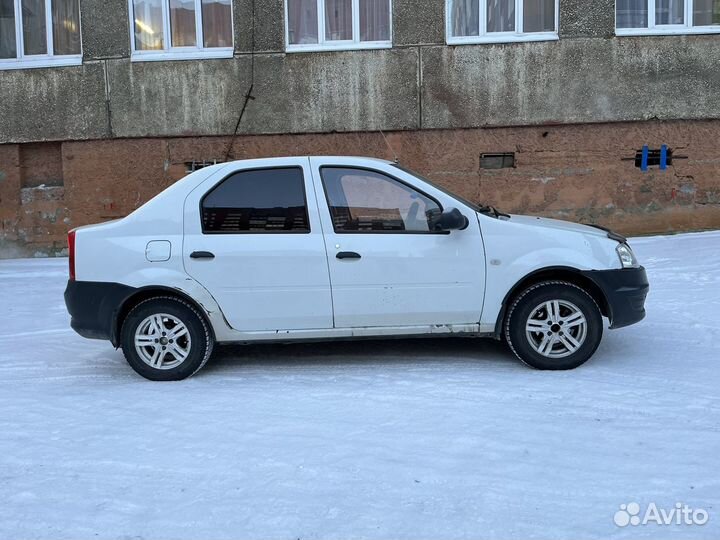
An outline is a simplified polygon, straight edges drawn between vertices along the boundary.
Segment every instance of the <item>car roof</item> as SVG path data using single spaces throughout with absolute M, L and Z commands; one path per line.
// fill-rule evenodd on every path
M 388 164 L 396 163 L 386 159 L 373 157 L 346 155 L 290 155 L 288 156 L 278 156 L 258 158 L 249 158 L 216 163 L 212 165 L 208 165 L 194 172 L 204 171 L 201 177 L 206 177 L 216 171 L 224 168 L 230 165 L 251 162 L 258 164 L 266 163 L 269 165 L 276 165 L 287 159 L 288 160 L 309 159 L 313 158 L 336 164 L 348 163 L 348 165 L 357 165 L 359 161 L 364 161 L 369 163 Z
M 235 160 L 223 163 L 219 163 L 216 165 L 225 165 L 229 163 L 240 163 L 248 161 L 273 161 L 287 159 L 307 159 L 314 158 L 326 161 L 359 160 L 357 159 L 364 160 L 387 164 L 393 162 L 389 160 L 380 158 L 356 155 L 290 155 L 286 156 L 277 156 L 261 158 L 246 158 L 248 159 Z

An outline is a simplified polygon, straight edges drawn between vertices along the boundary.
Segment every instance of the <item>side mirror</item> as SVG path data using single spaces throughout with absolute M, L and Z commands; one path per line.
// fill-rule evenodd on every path
M 463 215 L 458 209 L 454 208 L 445 211 L 435 218 L 435 219 L 432 223 L 432 227 L 434 231 L 441 231 L 464 230 L 469 224 L 468 218 Z

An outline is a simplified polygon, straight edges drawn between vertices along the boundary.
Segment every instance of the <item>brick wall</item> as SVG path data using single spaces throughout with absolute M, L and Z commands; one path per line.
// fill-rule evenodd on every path
M 558 126 L 390 132 L 386 134 L 402 163 L 474 201 L 497 205 L 501 210 L 560 218 L 578 222 L 603 224 L 626 234 L 662 233 L 720 227 L 720 128 L 720 121 L 679 121 Z M 230 139 L 226 137 L 188 137 L 0 145 L 0 257 L 62 254 L 68 228 L 123 217 L 186 173 L 186 162 L 224 160 Z M 231 159 L 310 154 L 392 156 L 379 133 L 243 136 L 235 138 L 230 154 Z M 645 144 L 658 149 L 664 143 L 674 151 L 674 163 L 664 172 L 655 167 L 644 173 L 632 162 L 636 152 Z M 481 153 L 515 152 L 515 167 L 492 170 L 479 168 Z

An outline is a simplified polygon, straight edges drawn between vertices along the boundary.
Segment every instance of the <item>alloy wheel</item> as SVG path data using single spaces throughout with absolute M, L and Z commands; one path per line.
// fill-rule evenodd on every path
M 548 358 L 564 358 L 576 352 L 583 344 L 587 336 L 588 327 L 586 318 L 582 311 L 576 305 L 569 301 L 556 299 L 543 302 L 533 309 L 526 323 L 526 335 L 529 343 L 536 352 Z
M 164 370 L 171 369 L 183 363 L 190 353 L 191 347 L 191 339 L 187 326 L 178 318 L 168 314 L 161 313 L 151 315 L 142 320 L 136 330 L 134 337 L 135 348 L 142 361 L 153 368 Z

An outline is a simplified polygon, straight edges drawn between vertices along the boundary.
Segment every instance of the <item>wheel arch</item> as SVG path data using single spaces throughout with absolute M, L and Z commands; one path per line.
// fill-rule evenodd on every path
M 174 288 L 161 286 L 147 286 L 136 289 L 132 294 L 125 298 L 115 313 L 111 329 L 111 342 L 115 348 L 119 347 L 120 341 L 120 333 L 122 326 L 130 311 L 141 302 L 156 297 L 174 297 L 188 303 L 196 309 L 203 318 L 214 340 L 215 338 L 214 329 L 205 309 L 200 304 L 187 294 L 180 290 Z
M 611 311 L 606 295 L 594 281 L 581 273 L 579 269 L 563 266 L 549 267 L 536 270 L 524 276 L 510 289 L 503 299 L 502 306 L 495 324 L 495 333 L 496 337 L 502 336 L 503 328 L 508 308 L 517 295 L 532 285 L 548 280 L 568 282 L 579 287 L 588 293 L 598 305 L 603 316 L 611 318 Z

